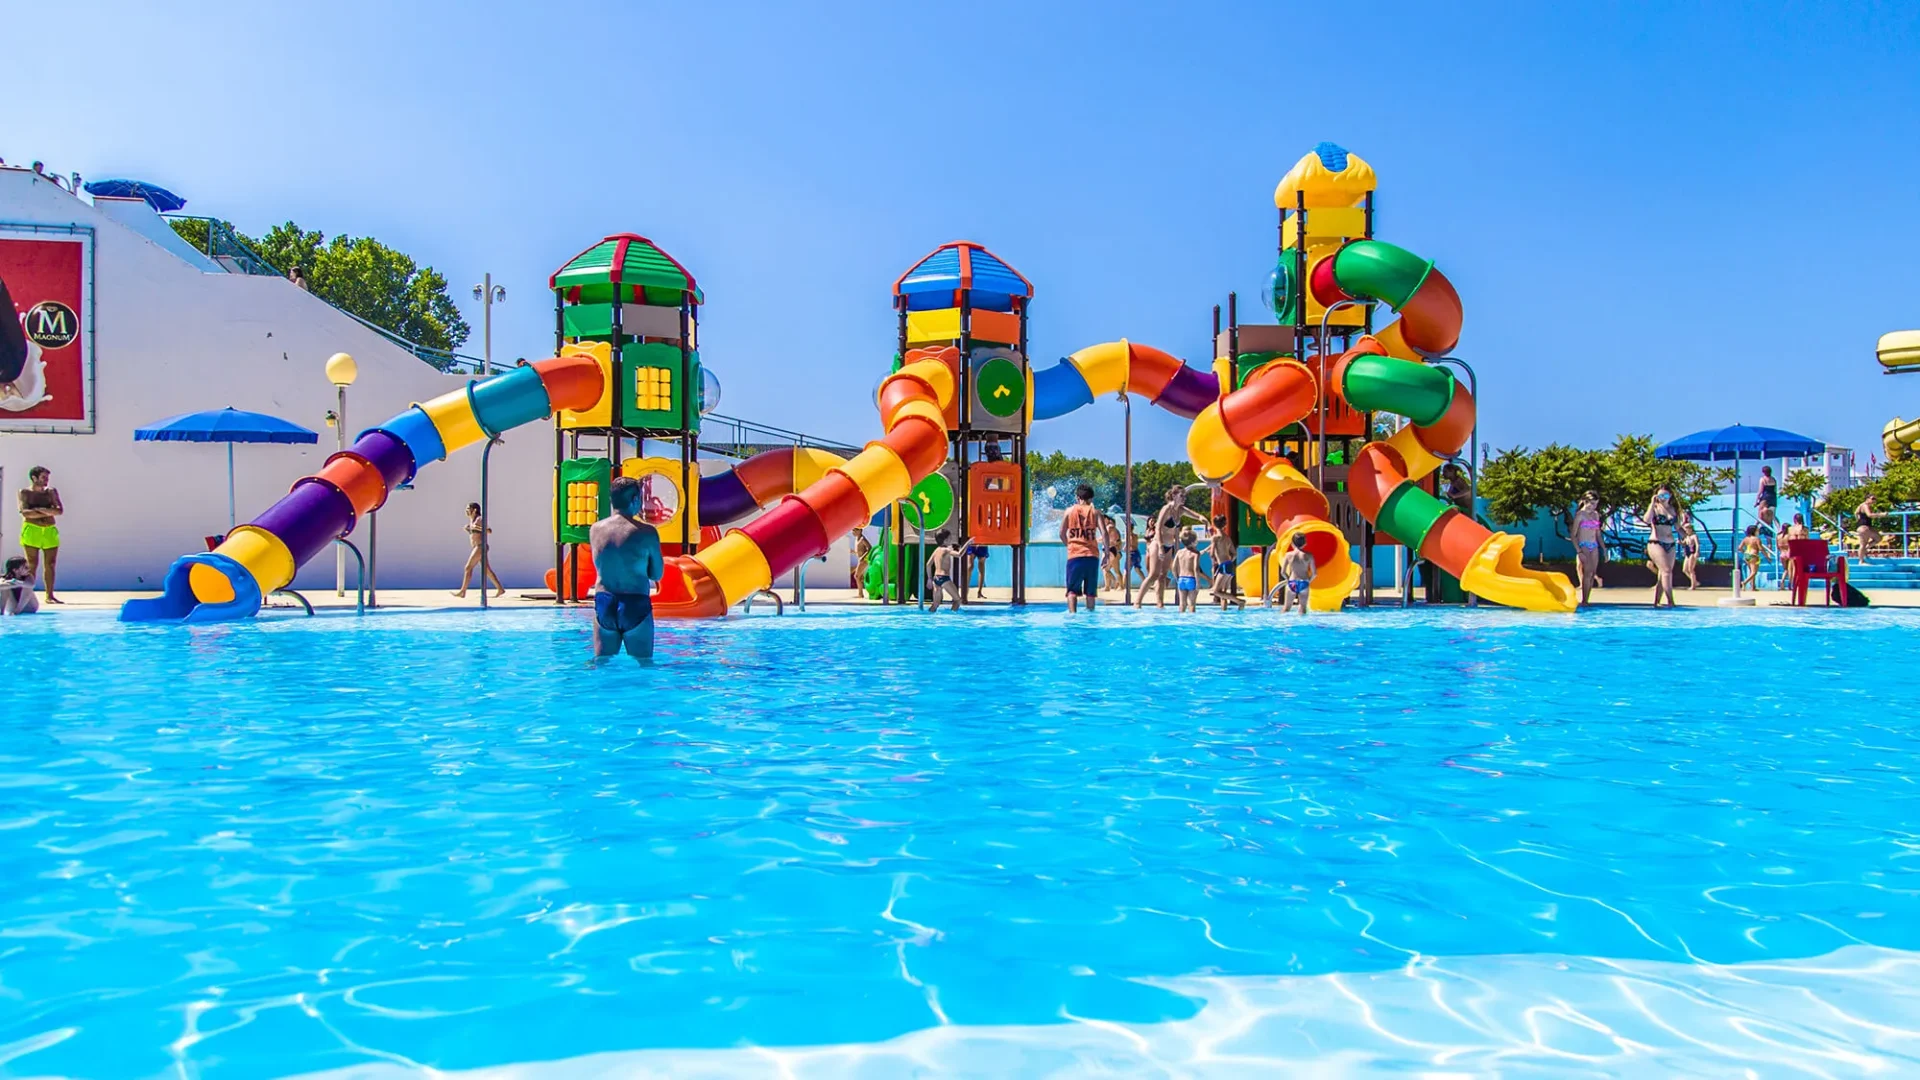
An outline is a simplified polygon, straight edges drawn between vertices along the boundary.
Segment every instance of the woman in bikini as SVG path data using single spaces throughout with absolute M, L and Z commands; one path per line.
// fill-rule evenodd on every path
M 1180 527 L 1186 517 L 1201 517 L 1185 507 L 1185 490 L 1177 485 L 1168 489 L 1165 502 L 1150 523 L 1145 573 L 1135 604 L 1136 609 L 1143 607 L 1149 586 L 1154 586 L 1156 595 L 1156 607 L 1164 608 L 1164 594 L 1170 578 L 1172 559 L 1180 544 Z
M 466 508 L 466 531 L 470 537 L 470 552 L 464 568 L 460 588 L 450 594 L 456 597 L 465 597 L 476 570 L 482 567 L 483 547 L 489 542 L 484 532 L 490 532 L 490 527 L 483 530 L 481 524 L 481 506 L 477 503 L 469 503 Z M 504 588 L 493 570 L 490 558 L 485 567 L 485 574 L 480 583 L 483 592 L 490 580 L 495 589 L 495 597 L 504 596 Z
M 1597 493 L 1590 491 L 1583 494 L 1574 515 L 1572 538 L 1576 547 L 1581 594 L 1580 604 L 1588 605 L 1590 593 L 1598 584 L 1602 554 L 1604 519 L 1599 510 Z
M 1642 516 L 1649 526 L 1650 534 L 1646 544 L 1647 559 L 1656 575 L 1653 603 L 1654 608 L 1660 607 L 1661 596 L 1665 596 L 1669 607 L 1677 606 L 1673 588 L 1673 575 L 1676 563 L 1677 547 L 1675 535 L 1680 513 L 1670 485 L 1662 482 Z

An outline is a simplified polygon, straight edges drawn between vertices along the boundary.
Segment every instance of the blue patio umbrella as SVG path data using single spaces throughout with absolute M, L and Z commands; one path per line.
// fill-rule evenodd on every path
M 1728 427 L 1698 432 L 1671 441 L 1656 448 L 1655 453 L 1658 458 L 1705 461 L 1735 461 L 1746 460 L 1761 460 L 1811 456 L 1825 452 L 1824 442 L 1780 429 L 1737 424 Z
M 1736 537 L 1738 532 L 1739 463 L 1743 460 L 1775 460 L 1792 457 L 1802 458 L 1825 452 L 1826 446 L 1822 441 L 1780 429 L 1736 424 L 1728 427 L 1697 432 L 1661 445 L 1654 450 L 1657 458 L 1713 462 L 1730 461 L 1734 464 L 1731 519 Z M 1750 603 L 1741 598 L 1739 565 L 1735 565 L 1733 575 L 1733 604 Z
M 140 181 L 124 179 L 109 179 L 85 183 L 84 188 L 89 194 L 97 196 L 131 198 L 139 198 L 148 202 L 156 212 L 165 213 L 176 211 L 186 206 L 186 200 L 160 186 Z
M 271 415 L 228 408 L 180 415 L 134 430 L 135 441 L 221 442 L 227 444 L 230 531 L 236 523 L 233 448 L 234 443 L 314 444 L 319 440 L 316 432 Z

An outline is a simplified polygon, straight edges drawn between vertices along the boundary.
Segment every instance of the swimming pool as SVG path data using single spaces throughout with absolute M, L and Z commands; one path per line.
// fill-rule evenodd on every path
M 662 626 L 660 663 L 589 670 L 586 613 L 507 608 L 493 612 L 332 616 L 191 629 L 124 626 L 85 614 L 9 622 L 0 783 L 0 1073 L 19 1075 L 248 1077 L 342 1070 L 361 1077 L 535 1063 L 513 1075 L 1273 1075 L 1425 1070 L 1442 1075 L 1774 1074 L 1780 1062 L 1830 1075 L 1920 1073 L 1920 805 L 1910 667 L 1920 612 L 1604 612 L 1556 619 L 1492 612 L 1350 614 L 1305 620 L 1249 615 L 845 612 Z

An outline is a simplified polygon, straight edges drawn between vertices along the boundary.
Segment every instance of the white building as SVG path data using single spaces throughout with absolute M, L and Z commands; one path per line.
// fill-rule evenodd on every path
M 64 503 L 57 584 L 73 589 L 156 589 L 176 556 L 205 548 L 204 537 L 227 529 L 226 450 L 218 444 L 134 442 L 133 430 L 174 415 L 228 406 L 276 415 L 321 433 L 317 446 L 243 445 L 235 448 L 238 520 L 246 523 L 334 452 L 335 432 L 324 424 L 336 396 L 322 369 L 329 355 L 346 351 L 358 360 L 359 378 L 347 394 L 347 437 L 461 384 L 467 376 L 446 375 L 282 277 L 231 273 L 185 244 L 143 200 L 82 199 L 28 169 L 0 168 L 0 226 L 76 227 L 92 231 L 93 425 L 92 434 L 0 434 L 0 554 L 18 554 L 19 519 L 14 496 L 35 464 L 50 468 Z M 451 587 L 469 549 L 462 510 L 479 496 L 481 455 L 477 447 L 421 470 L 412 490 L 396 491 L 379 515 L 378 580 L 382 588 Z M 535 587 L 552 563 L 551 514 L 553 445 L 550 426 L 535 424 L 509 434 L 492 456 L 493 563 L 509 588 Z M 323 554 L 302 571 L 295 585 L 310 589 L 332 584 L 334 560 Z M 368 530 L 362 522 L 352 538 L 365 550 Z

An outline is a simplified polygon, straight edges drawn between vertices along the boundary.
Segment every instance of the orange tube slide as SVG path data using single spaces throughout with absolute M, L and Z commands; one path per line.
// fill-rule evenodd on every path
M 818 481 L 692 557 L 678 556 L 667 559 L 667 572 L 653 603 L 657 618 L 707 618 L 724 616 L 728 609 L 809 558 L 823 555 L 832 541 L 907 494 L 912 485 L 941 467 L 947 456 L 947 431 L 942 415 L 955 390 L 951 370 L 936 358 L 909 363 L 886 379 L 877 395 L 885 434 L 849 460 L 833 467 Z

